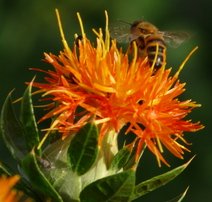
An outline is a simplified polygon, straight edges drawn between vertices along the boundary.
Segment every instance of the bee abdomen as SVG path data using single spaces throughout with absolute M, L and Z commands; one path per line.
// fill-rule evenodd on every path
M 162 55 L 158 55 L 157 58 L 155 55 L 156 54 L 149 54 L 148 57 L 150 66 L 152 66 L 154 62 L 155 58 L 156 57 L 156 59 L 154 66 L 154 69 L 157 70 L 164 64 L 164 57 Z
M 166 62 L 166 47 L 164 41 L 161 39 L 152 39 L 147 41 L 146 50 L 146 51 L 148 58 L 150 66 L 152 66 L 155 60 L 154 69 L 157 70 Z M 158 46 L 158 51 L 157 49 Z

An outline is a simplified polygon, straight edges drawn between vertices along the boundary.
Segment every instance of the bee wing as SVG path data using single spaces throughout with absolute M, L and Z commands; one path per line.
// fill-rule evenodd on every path
M 180 45 L 185 41 L 189 39 L 190 38 L 190 34 L 189 34 L 186 32 L 182 32 L 178 31 L 180 32 L 161 32 L 166 43 L 171 47 L 176 48 Z
M 123 21 L 119 21 L 115 23 L 110 26 L 109 31 L 110 29 L 110 34 L 112 39 L 116 39 L 118 41 L 116 42 L 123 43 L 129 43 L 131 40 L 130 28 L 130 24 L 126 23 L 121 22 Z

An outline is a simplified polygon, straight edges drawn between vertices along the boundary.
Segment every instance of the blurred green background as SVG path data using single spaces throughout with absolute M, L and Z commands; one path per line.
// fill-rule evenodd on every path
M 212 201 L 212 135 L 211 110 L 212 94 L 210 89 L 212 84 L 211 77 L 211 48 L 212 22 L 211 24 L 212 0 L 206 0 L 199 1 L 189 0 L 185 1 L 179 0 L 124 0 L 57 0 L 38 0 L 34 1 L 22 0 L 0 0 L 0 102 L 1 106 L 8 92 L 15 88 L 15 96 L 21 96 L 25 87 L 24 81 L 30 81 L 34 75 L 34 72 L 29 71 L 29 67 L 46 67 L 46 64 L 42 62 L 43 52 L 50 52 L 57 54 L 62 48 L 62 44 L 60 38 L 54 9 L 59 8 L 63 25 L 66 34 L 67 42 L 73 43 L 73 34 L 80 32 L 75 12 L 79 11 L 83 19 L 87 35 L 94 41 L 94 36 L 90 28 L 104 27 L 105 23 L 104 10 L 108 10 L 110 22 L 114 22 L 118 20 L 123 20 L 129 22 L 139 19 L 144 19 L 150 21 L 162 30 L 183 30 L 192 33 L 191 39 L 183 44 L 177 49 L 168 48 L 168 66 L 172 66 L 174 72 L 190 51 L 198 44 L 199 50 L 194 54 L 186 65 L 180 76 L 181 81 L 186 82 L 186 91 L 183 96 L 184 99 L 192 99 L 202 104 L 201 108 L 195 109 L 189 117 L 196 121 L 200 120 L 207 127 L 203 130 L 196 133 L 187 134 L 187 140 L 193 143 L 189 148 L 193 151 L 185 155 L 185 161 L 175 159 L 171 161 L 172 155 L 167 155 L 168 159 L 174 167 L 183 163 L 195 154 L 196 156 L 192 163 L 182 175 L 169 184 L 150 194 L 136 201 L 152 202 L 153 201 L 167 201 L 181 193 L 185 190 L 189 184 L 190 188 L 186 197 L 185 201 L 198 202 L 202 201 L 207 202 Z M 140 181 L 161 173 L 170 169 L 165 166 L 158 168 L 155 158 L 148 151 L 143 158 L 138 171 L 138 181 Z

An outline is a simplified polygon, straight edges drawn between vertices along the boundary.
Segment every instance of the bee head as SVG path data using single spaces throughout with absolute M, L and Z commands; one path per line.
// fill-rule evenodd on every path
M 139 21 L 135 21 L 131 26 L 131 32 L 138 35 L 138 34 L 149 35 L 153 34 L 158 32 L 158 28 L 152 24 L 146 21 L 141 21 L 141 20 Z

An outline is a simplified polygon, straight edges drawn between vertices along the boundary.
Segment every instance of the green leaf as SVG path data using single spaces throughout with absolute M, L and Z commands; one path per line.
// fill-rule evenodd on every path
M 132 143 L 133 144 L 127 145 L 125 146 L 128 147 L 128 150 L 130 147 L 131 153 L 128 159 L 128 160 L 124 166 L 124 170 L 133 169 L 135 169 L 135 171 L 143 154 L 145 150 L 146 146 L 147 145 L 144 145 L 140 154 L 139 158 L 136 158 L 137 152 L 138 142 L 140 141 L 136 140 Z
M 46 167 L 43 163 L 40 167 L 45 175 L 51 182 L 55 188 L 60 194 L 64 201 L 69 201 L 73 202 L 75 201 L 79 201 L 79 194 L 82 188 L 82 183 L 80 177 L 70 169 L 70 165 L 67 161 L 67 152 L 68 148 L 73 137 L 70 134 L 70 136 L 64 139 L 65 140 L 60 139 L 53 143 L 48 145 L 43 151 L 43 156 L 44 160 L 46 160 L 48 166 L 48 161 L 50 166 Z
M 127 147 L 125 147 L 121 149 L 114 157 L 111 164 L 110 169 L 115 170 L 119 170 L 124 167 L 127 162 L 128 162 L 129 158 L 131 155 L 131 153 Z
M 3 105 L 1 113 L 0 120 L 1 128 L 0 126 L 2 136 L 5 143 L 10 152 L 14 158 L 18 160 L 22 159 L 27 152 L 29 152 L 27 150 L 25 138 L 24 132 L 25 133 L 23 126 L 21 124 L 18 119 L 17 119 L 12 106 L 11 96 L 11 92 L 6 99 Z
M 126 202 L 130 201 L 130 198 L 135 185 L 135 172 L 131 170 L 123 172 L 100 179 L 90 184 L 82 190 L 81 194 L 80 195 L 81 202 Z
M 10 175 L 12 175 L 9 170 L 5 165 L 0 162 L 0 175 L 12 176 Z
M 135 142 L 136 146 L 133 144 L 128 147 L 131 147 L 131 152 L 129 157 L 128 160 L 124 166 L 124 170 L 126 170 L 130 169 L 134 167 L 138 167 L 137 166 L 139 162 L 139 160 L 136 161 L 137 144 L 137 142 Z
M 37 126 L 34 114 L 34 112 L 31 95 L 32 84 L 33 80 L 28 87 L 26 89 L 22 98 L 20 115 L 20 119 L 23 125 L 25 132 L 25 137 L 29 151 L 31 151 L 39 142 L 39 135 Z
M 46 198 L 46 199 L 50 197 L 53 201 L 58 202 L 63 202 L 62 198 L 61 197 L 48 180 L 42 172 L 39 167 L 36 159 L 34 151 L 33 151 L 27 155 L 22 162 L 22 164 L 21 166 L 29 181 L 31 185 L 41 196 L 41 198 Z
M 135 186 L 134 193 L 132 197 L 132 200 L 136 199 L 158 188 L 166 184 L 172 180 L 180 174 L 182 173 L 192 160 L 193 158 L 186 163 L 176 168 L 161 175 L 159 175 L 143 182 Z
M 188 186 L 185 191 L 183 193 L 176 197 L 166 202 L 182 202 L 186 195 L 189 188 Z
M 95 124 L 88 123 L 82 128 L 79 131 L 74 137 L 71 141 L 70 145 L 68 149 L 68 159 L 71 165 L 72 170 L 78 174 L 79 175 L 81 175 L 87 172 L 91 167 L 95 161 L 98 153 L 98 132 L 97 128 Z

